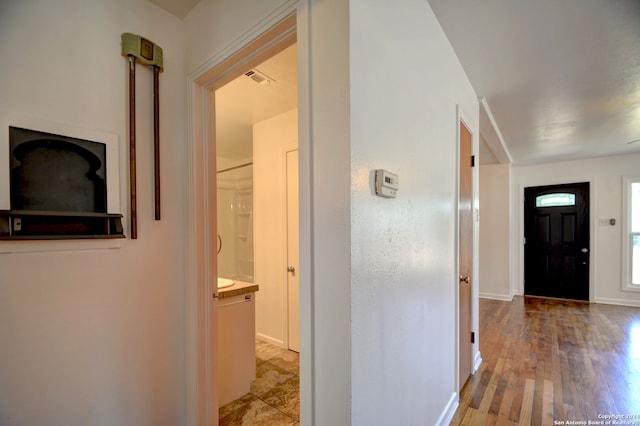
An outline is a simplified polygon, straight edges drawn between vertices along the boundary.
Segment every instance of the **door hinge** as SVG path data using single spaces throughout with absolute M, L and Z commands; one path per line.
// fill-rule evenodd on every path
M 471 332 L 471 343 L 474 344 L 475 342 L 475 332 Z
M 475 155 L 472 155 L 471 158 L 471 167 L 475 167 Z

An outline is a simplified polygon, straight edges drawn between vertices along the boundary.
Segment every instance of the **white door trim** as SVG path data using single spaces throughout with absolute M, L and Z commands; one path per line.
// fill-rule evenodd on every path
M 460 273 L 459 266 L 459 238 L 460 234 L 459 221 L 460 177 L 460 123 L 464 124 L 471 133 L 472 141 L 472 150 L 476 163 L 472 171 L 472 205 L 473 227 L 473 243 L 471 297 L 471 331 L 475 333 L 476 339 L 472 346 L 471 373 L 475 374 L 482 361 L 479 349 L 479 326 L 478 322 L 479 298 L 478 266 L 479 262 L 479 225 L 478 172 L 479 166 L 477 125 L 460 104 L 456 104 L 456 119 L 455 123 L 456 129 L 456 151 L 454 168 L 456 175 L 455 209 L 456 213 L 455 228 L 455 249 L 454 254 L 455 274 L 454 278 L 455 294 L 455 328 L 456 332 L 455 341 L 455 371 L 454 378 L 455 388 L 458 389 L 460 381 L 460 373 L 459 369 L 460 361 L 460 303 L 459 280 Z
M 312 424 L 313 414 L 312 342 L 311 239 L 311 174 L 309 74 L 309 48 L 308 1 L 292 1 L 286 3 L 221 52 L 208 60 L 188 77 L 187 105 L 188 109 L 187 144 L 187 198 L 186 227 L 187 243 L 185 268 L 186 290 L 186 405 L 188 425 L 203 425 L 218 424 L 215 353 L 210 331 L 215 329 L 215 308 L 211 302 L 216 276 L 216 263 L 215 248 L 216 240 L 215 187 L 209 187 L 215 176 L 215 139 L 209 130 L 211 105 L 209 91 L 223 85 L 238 75 L 241 70 L 258 64 L 297 39 L 298 46 L 299 112 L 300 183 L 301 191 L 300 203 L 301 309 L 301 351 L 301 423 Z

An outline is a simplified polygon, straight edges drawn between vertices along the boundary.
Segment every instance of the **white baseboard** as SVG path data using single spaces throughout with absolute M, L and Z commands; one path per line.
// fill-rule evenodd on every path
M 459 403 L 458 393 L 454 392 L 452 395 L 445 408 L 434 425 L 438 426 L 448 426 L 453 418 L 458 407 Z
M 490 293 L 480 292 L 478 297 L 485 299 L 490 299 L 495 300 L 506 301 L 511 302 L 513 299 L 513 295 L 496 294 Z
M 594 301 L 596 303 L 625 306 L 636 307 L 640 307 L 640 301 L 638 300 L 619 299 L 609 298 L 600 298 L 596 297 Z
M 619 299 L 613 298 L 605 298 L 597 297 L 591 302 L 596 303 L 624 306 L 635 307 L 640 307 L 640 300 Z M 486 293 L 481 292 L 479 294 L 479 298 L 486 299 L 504 301 L 511 302 L 516 295 L 509 296 L 500 294 Z
M 482 359 L 480 351 L 477 351 L 474 357 L 473 368 L 473 374 L 475 374 L 477 372 L 481 365 L 483 360 Z
M 256 333 L 256 338 L 263 341 L 279 347 L 287 349 L 286 345 L 285 344 L 282 340 L 275 339 L 269 336 L 260 333 Z

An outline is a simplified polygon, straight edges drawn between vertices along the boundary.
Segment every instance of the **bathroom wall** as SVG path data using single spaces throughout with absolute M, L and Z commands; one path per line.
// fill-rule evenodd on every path
M 256 332 L 258 337 L 282 347 L 288 347 L 287 332 L 287 287 L 286 254 L 286 229 L 285 150 L 298 148 L 298 110 L 292 110 L 254 125 L 254 141 L 253 145 L 255 178 L 254 194 L 255 232 L 255 282 L 260 286 L 260 290 L 256 295 Z
M 0 424 L 4 426 L 23 425 L 183 425 L 185 420 L 185 365 L 184 342 L 185 329 L 184 270 L 185 140 L 184 38 L 182 22 L 145 0 L 28 0 L 4 0 L 0 2 L 0 95 L 0 110 L 69 126 L 92 129 L 117 135 L 120 146 L 120 205 L 128 224 L 128 64 L 121 54 L 120 42 L 123 31 L 140 34 L 159 44 L 164 50 L 164 72 L 160 74 L 160 129 L 162 184 L 162 220 L 154 221 L 153 173 L 152 72 L 137 66 L 138 240 L 118 240 L 116 249 L 91 249 L 95 244 L 75 241 L 36 244 L 41 248 L 59 247 L 55 250 L 0 255 Z M 0 252 L 32 245 L 28 242 L 2 242 Z

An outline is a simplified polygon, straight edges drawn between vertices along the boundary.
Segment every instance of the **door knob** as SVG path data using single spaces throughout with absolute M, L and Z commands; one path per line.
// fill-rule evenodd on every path
M 587 253 L 589 250 L 586 248 L 582 248 L 581 251 L 583 253 Z
M 289 267 L 288 265 L 287 271 L 293 273 L 295 273 L 295 267 L 290 265 Z
M 469 276 L 462 276 L 462 274 L 459 278 L 459 280 L 462 284 L 462 282 L 469 284 L 467 283 L 470 283 L 470 279 Z

